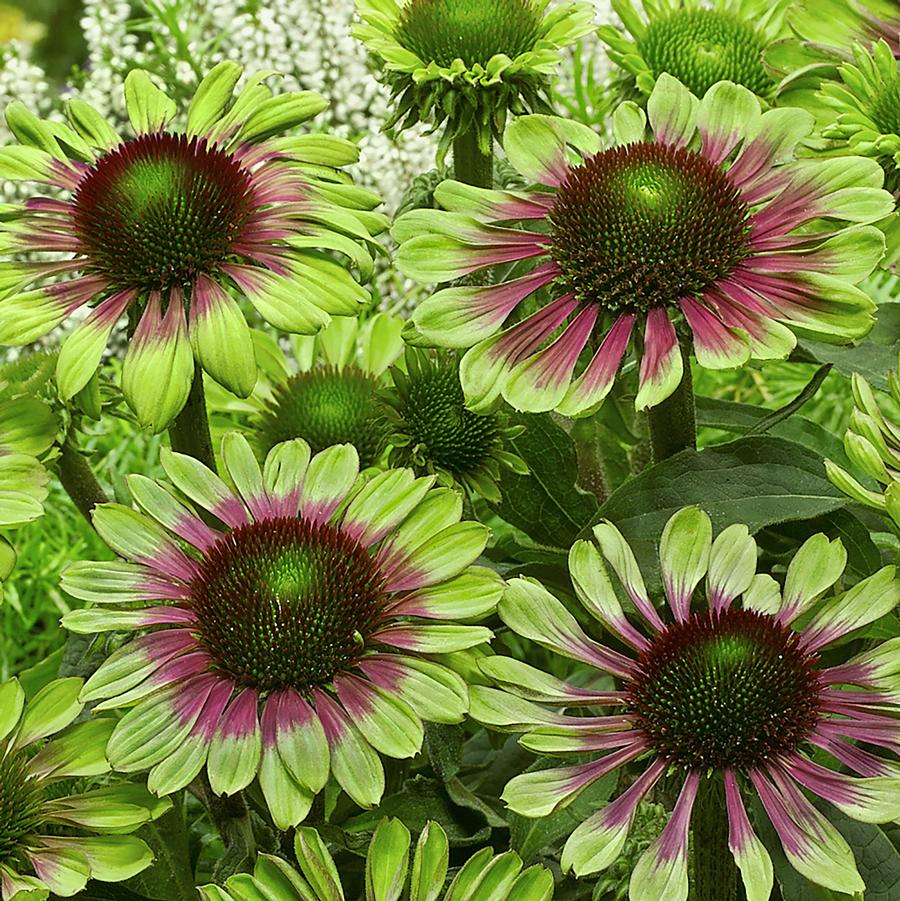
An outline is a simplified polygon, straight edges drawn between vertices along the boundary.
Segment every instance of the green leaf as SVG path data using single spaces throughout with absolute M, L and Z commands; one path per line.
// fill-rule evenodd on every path
M 374 828 L 385 816 L 399 818 L 413 834 L 421 833 L 428 821 L 435 821 L 446 831 L 451 847 L 481 845 L 490 836 L 490 827 L 483 815 L 455 804 L 448 795 L 445 786 L 437 780 L 418 776 L 407 780 L 400 791 L 385 798 L 377 809 L 362 814 L 343 824 L 345 829 L 355 832 Z
M 827 803 L 817 800 L 816 805 L 841 833 L 853 850 L 859 872 L 866 884 L 865 901 L 894 901 L 900 894 L 900 852 L 881 826 L 859 822 L 848 817 Z M 781 890 L 782 901 L 862 901 L 862 896 L 839 893 L 814 884 L 795 871 L 788 862 L 773 828 L 764 814 L 758 801 L 753 801 L 752 806 L 757 831 L 772 858 L 776 878 Z
M 509 821 L 511 846 L 522 858 L 526 864 L 537 859 L 540 852 L 564 839 L 584 820 L 605 805 L 617 785 L 618 773 L 614 772 L 602 778 L 581 793 L 570 805 L 548 816 L 539 818 L 528 818 L 510 811 L 507 815 Z M 552 768 L 561 765 L 558 759 L 541 759 L 527 771 Z
M 854 583 L 870 575 L 883 565 L 882 555 L 872 539 L 869 529 L 850 509 L 841 509 L 817 518 L 799 523 L 788 523 L 769 529 L 769 536 L 780 542 L 787 538 L 791 544 L 786 552 L 792 555 L 805 539 L 818 532 L 822 532 L 831 539 L 839 538 L 847 551 L 849 583 Z M 779 546 L 778 550 L 785 550 Z
M 841 438 L 815 421 L 799 415 L 793 415 L 789 419 L 778 422 L 766 430 L 766 434 L 795 442 L 820 455 L 831 459 L 845 468 L 853 467 L 844 450 Z M 742 435 L 757 427 L 771 412 L 758 406 L 699 396 L 696 401 L 697 424 Z
M 595 522 L 607 517 L 619 528 L 634 552 L 646 581 L 652 586 L 659 584 L 657 545 L 665 523 L 678 509 L 695 503 L 710 515 L 715 535 L 732 523 L 745 523 L 753 534 L 765 527 L 780 523 L 814 518 L 844 507 L 849 502 L 828 481 L 819 455 L 795 443 L 769 436 L 755 436 L 700 451 L 686 450 L 645 470 L 615 492 L 601 508 Z
M 850 818 L 835 808 L 823 802 L 816 805 L 842 834 L 853 850 L 859 872 L 866 884 L 865 901 L 895 901 L 900 895 L 900 853 L 879 825 L 860 822 Z
M 511 423 L 525 426 L 525 431 L 510 442 L 511 449 L 527 463 L 530 473 L 522 477 L 504 469 L 500 482 L 502 501 L 492 507 L 497 514 L 541 545 L 567 549 L 597 513 L 597 502 L 593 496 L 585 493 L 576 487 L 577 467 L 575 447 L 567 433 L 546 414 L 518 414 L 510 417 Z
M 766 415 L 746 433 L 749 434 L 761 434 L 769 431 L 776 425 L 784 421 L 794 414 L 814 396 L 831 371 L 833 364 L 827 363 L 819 367 L 819 368 L 801 392 L 788 403 Z
M 798 341 L 798 350 L 791 359 L 798 358 L 807 361 L 834 364 L 835 369 L 847 376 L 857 372 L 875 387 L 887 390 L 887 372 L 896 368 L 900 341 L 900 302 L 885 303 L 879 307 L 876 324 L 866 338 L 856 345 L 848 346 L 839 346 L 808 340 Z
M 172 796 L 174 807 L 156 820 L 145 825 L 134 834 L 142 839 L 150 846 L 155 859 L 151 866 L 127 882 L 128 887 L 142 896 L 161 901 L 195 901 L 197 895 L 188 851 L 189 841 L 183 809 L 178 796 Z

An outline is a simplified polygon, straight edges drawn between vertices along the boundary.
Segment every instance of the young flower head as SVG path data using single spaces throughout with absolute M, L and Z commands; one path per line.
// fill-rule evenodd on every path
M 509 426 L 501 413 L 476 413 L 468 409 L 459 379 L 456 356 L 435 356 L 410 348 L 405 355 L 406 372 L 395 366 L 392 372 L 394 385 L 385 395 L 393 428 L 391 462 L 395 465 L 410 465 L 418 474 L 435 473 L 440 482 L 452 486 L 457 484 L 485 500 L 500 502 L 498 484 L 501 466 L 521 474 L 527 473 L 527 466 L 521 458 L 508 449 L 508 442 L 524 431 L 522 426 Z
M 504 147 L 511 164 L 538 188 L 527 192 L 487 191 L 449 180 L 437 188 L 436 199 L 445 209 L 411 211 L 395 223 L 399 266 L 410 276 L 426 282 L 447 281 L 503 263 L 528 260 L 538 264 L 523 276 L 496 285 L 452 287 L 438 292 L 414 310 L 413 323 L 426 340 L 442 346 L 472 347 L 461 361 L 461 382 L 472 409 L 486 408 L 500 393 L 518 410 L 556 410 L 570 416 L 584 415 L 600 406 L 631 343 L 641 348 L 637 408 L 651 407 L 668 397 L 681 381 L 683 364 L 676 329 L 691 329 L 697 362 L 712 369 L 737 367 L 750 359 L 784 358 L 796 344 L 795 332 L 840 344 L 865 334 L 872 326 L 874 303 L 855 285 L 871 271 L 884 252 L 883 236 L 868 223 L 890 214 L 894 199 L 881 188 L 883 173 L 875 161 L 861 158 L 796 161 L 793 148 L 812 130 L 812 117 L 798 108 L 761 111 L 758 99 L 746 88 L 724 81 L 713 86 L 700 101 L 675 79 L 661 75 L 644 112 L 632 103 L 621 104 L 613 119 L 617 145 L 601 152 L 597 134 L 575 122 L 542 116 L 523 116 L 507 128 Z M 497 334 L 506 319 L 531 295 L 531 314 Z
M 566 2 L 550 7 L 550 0 L 494 0 L 488 3 L 477 0 L 355 0 L 362 21 L 353 32 L 383 62 L 386 80 L 395 98 L 395 111 L 385 126 L 407 127 L 421 120 L 444 127 L 439 147 L 440 159 L 456 136 L 475 127 L 483 154 L 488 152 L 493 137 L 501 135 L 508 110 L 516 114 L 548 108 L 546 95 L 549 79 L 561 61 L 560 50 L 593 30 L 591 4 L 584 2 Z
M 27 700 L 18 679 L 0 683 L 0 899 L 6 901 L 71 896 L 81 892 L 90 879 L 112 882 L 126 880 L 147 868 L 154 858 L 147 844 L 130 833 L 164 813 L 172 804 L 152 796 L 144 787 L 130 783 L 107 783 L 91 787 L 93 779 L 110 771 L 103 749 L 115 723 L 111 718 L 99 718 L 72 725 L 84 707 L 78 696 L 84 681 L 75 677 L 52 681 Z
M 494 856 L 492 849 L 485 848 L 470 857 L 453 878 L 445 893 L 444 884 L 448 874 L 449 842 L 447 835 L 438 823 L 429 820 L 421 832 L 410 861 L 411 833 L 399 819 L 385 819 L 377 826 L 367 851 L 365 866 L 366 897 L 385 900 L 406 897 L 431 901 L 494 901 L 501 898 L 505 901 L 550 901 L 555 893 L 552 873 L 538 864 L 524 870 L 521 858 L 513 851 Z M 240 874 L 229 878 L 224 886 L 208 885 L 199 888 L 202 901 L 242 901 L 247 897 L 277 898 L 281 901 L 304 901 L 314 898 L 324 901 L 345 901 L 345 888 L 336 864 L 325 843 L 315 829 L 301 826 L 295 833 L 294 848 L 300 872 L 278 857 L 260 854 L 252 875 Z
M 690 2 L 640 0 L 647 21 L 641 17 L 632 0 L 613 0 L 612 4 L 630 38 L 618 26 L 608 25 L 598 28 L 598 35 L 607 45 L 610 59 L 634 78 L 637 87 L 645 96 L 650 94 L 659 76 L 665 72 L 681 81 L 693 94 L 701 96 L 716 83 L 723 80 L 742 85 L 765 100 L 774 92 L 775 81 L 763 65 L 762 50 L 785 32 L 785 12 L 791 0 L 714 0 L 708 3 L 697 0 Z
M 296 438 L 306 440 L 314 454 L 333 445 L 347 443 L 356 447 L 362 468 L 373 465 L 385 451 L 389 429 L 377 391 L 388 382 L 386 370 L 404 349 L 401 337 L 402 319 L 381 311 L 365 319 L 337 317 L 319 335 L 297 337 L 292 340 L 295 366 L 291 364 L 274 341 L 258 332 L 253 337 L 265 344 L 266 378 L 261 378 L 253 395 L 245 401 L 217 405 L 226 409 L 235 407 L 251 414 L 251 439 L 264 455 L 278 443 Z
M 619 797 L 581 823 L 566 841 L 561 864 L 579 875 L 602 870 L 617 860 L 640 802 L 667 771 L 682 783 L 669 823 L 637 863 L 630 881 L 632 901 L 685 901 L 688 895 L 688 838 L 693 804 L 703 781 L 712 779 L 724 793 L 730 828 L 729 843 L 751 901 L 767 901 L 773 886 L 772 863 L 750 824 L 744 797 L 758 795 L 792 865 L 809 880 L 839 892 L 863 892 L 864 885 L 847 842 L 800 790 L 812 792 L 850 816 L 866 822 L 887 822 L 900 816 L 900 771 L 895 761 L 876 752 L 900 750 L 900 712 L 895 641 L 865 652 L 845 665 L 825 666 L 819 657 L 825 646 L 890 612 L 900 601 L 900 583 L 889 566 L 847 590 L 821 601 L 843 572 L 848 557 L 840 542 L 819 534 L 806 541 L 789 564 L 783 588 L 769 575 L 756 574 L 757 546 L 744 525 L 730 525 L 714 539 L 708 515 L 694 507 L 682 509 L 667 522 L 658 548 L 662 577 L 671 617 L 659 611 L 647 591 L 635 558 L 620 532 L 607 520 L 594 528 L 594 541 L 578 541 L 570 551 L 569 568 L 578 598 L 588 612 L 631 650 L 624 654 L 594 641 L 560 602 L 533 579 L 513 579 L 499 606 L 501 618 L 513 631 L 559 653 L 618 678 L 621 688 L 600 692 L 561 681 L 512 658 L 488 658 L 481 667 L 506 690 L 473 688 L 471 715 L 486 724 L 526 733 L 520 742 L 534 752 L 551 755 L 604 752 L 593 761 L 516 776 L 502 795 L 514 811 L 537 818 L 567 805 L 587 786 L 623 765 L 639 760 L 640 775 Z M 641 622 L 640 629 L 624 612 L 608 570 L 612 569 Z M 588 716 L 560 713 L 533 702 L 562 707 L 601 707 L 613 710 Z M 851 771 L 840 772 L 810 758 L 822 754 Z M 694 597 L 705 576 L 705 600 Z
M 129 630 L 141 633 L 113 654 L 85 684 L 82 700 L 102 700 L 97 709 L 128 706 L 106 749 L 114 768 L 127 772 L 150 769 L 148 786 L 160 795 L 182 788 L 205 767 L 214 792 L 232 795 L 257 778 L 276 824 L 283 830 L 300 822 L 331 774 L 354 801 L 365 808 L 379 802 L 385 785 L 380 753 L 401 759 L 417 754 L 423 737 L 422 721 L 458 722 L 469 705 L 462 677 L 427 658 L 479 645 L 491 637 L 486 627 L 452 624 L 455 618 L 473 620 L 495 608 L 503 583 L 491 570 L 471 565 L 486 545 L 487 528 L 473 522 L 460 522 L 461 499 L 406 470 L 389 470 L 368 479 L 358 477 L 358 456 L 350 445 L 335 446 L 314 456 L 300 439 L 275 446 L 261 469 L 246 439 L 234 432 L 223 439 L 222 458 L 234 490 L 191 457 L 164 452 L 163 468 L 178 491 L 224 523 L 213 529 L 163 485 L 135 474 L 128 483 L 142 513 L 113 503 L 95 508 L 95 529 L 125 561 L 72 564 L 64 575 L 64 588 L 74 596 L 101 605 L 66 614 L 63 625 L 77 632 Z
M 233 102 L 229 102 L 242 69 L 233 62 L 222 62 L 201 83 L 188 110 L 184 130 L 172 127 L 177 106 L 139 69 L 125 79 L 125 97 L 134 136 L 123 140 L 91 106 L 75 98 L 66 104 L 70 125 L 41 121 L 16 101 L 6 109 L 7 123 L 22 145 L 0 148 L 0 177 L 44 184 L 65 196 L 36 196 L 6 215 L 1 240 L 6 253 L 45 252 L 61 256 L 52 262 L 9 260 L 0 265 L 0 343 L 22 345 L 38 339 L 86 304 L 94 308 L 63 344 L 56 373 L 64 400 L 78 393 L 94 374 L 114 325 L 127 314 L 131 335 L 121 374 L 123 392 L 144 425 L 161 430 L 181 410 L 190 388 L 195 361 L 213 378 L 241 397 L 250 394 L 257 376 L 250 331 L 234 294 L 246 296 L 260 315 L 280 330 L 311 335 L 336 315 L 352 315 L 368 296 L 345 269 L 321 250 L 335 250 L 350 257 L 367 277 L 373 263 L 364 246 L 384 220 L 370 211 L 378 199 L 345 183 L 340 167 L 357 159 L 353 144 L 327 135 L 278 136 L 322 111 L 327 103 L 311 91 L 274 96 L 264 83 L 267 73 L 251 76 Z
M 868 382 L 858 374 L 853 374 L 852 385 L 855 406 L 843 441 L 848 458 L 864 473 L 877 483 L 877 491 L 866 487 L 851 474 L 831 460 L 824 461 L 828 477 L 833 484 L 856 501 L 886 514 L 891 520 L 896 531 L 900 532 L 900 418 L 892 418 L 884 412 Z M 890 393 L 894 404 L 894 417 L 900 405 L 900 378 L 895 371 L 889 374 Z

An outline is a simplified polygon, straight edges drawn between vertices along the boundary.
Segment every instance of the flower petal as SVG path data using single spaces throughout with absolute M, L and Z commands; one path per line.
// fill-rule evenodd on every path
M 698 507 L 686 507 L 674 514 L 667 522 L 660 540 L 659 553 L 663 581 L 671 609 L 679 622 L 686 621 L 690 613 L 691 598 L 696 587 L 707 572 L 710 556 L 712 536 L 712 526 L 708 515 Z

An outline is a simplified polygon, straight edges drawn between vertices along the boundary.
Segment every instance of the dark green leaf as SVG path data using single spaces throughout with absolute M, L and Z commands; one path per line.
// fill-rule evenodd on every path
M 862 342 L 854 346 L 839 346 L 808 340 L 798 341 L 798 355 L 808 361 L 834 364 L 836 369 L 847 376 L 857 373 L 861 375 L 874 386 L 883 389 L 887 388 L 886 374 L 897 367 L 898 350 L 900 350 L 900 303 L 889 303 L 881 306 L 878 311 L 876 325 Z
M 790 402 L 766 415 L 747 432 L 747 434 L 762 434 L 771 430 L 773 426 L 786 420 L 799 410 L 805 403 L 813 397 L 828 375 L 834 364 L 826 363 L 817 370 L 803 390 Z
M 504 470 L 500 483 L 502 502 L 492 507 L 496 513 L 541 545 L 567 549 L 579 533 L 597 513 L 597 503 L 594 497 L 576 488 L 577 464 L 574 444 L 565 431 L 546 414 L 519 414 L 510 417 L 512 423 L 525 425 L 525 432 L 510 442 L 512 448 L 529 466 L 530 474 L 524 477 Z
M 845 468 L 854 468 L 846 456 L 841 438 L 814 421 L 795 414 L 790 419 L 779 422 L 770 428 L 767 433 L 799 444 L 823 457 L 827 457 Z M 698 396 L 696 403 L 698 425 L 727 431 L 742 435 L 754 428 L 766 417 L 768 411 L 757 406 Z
M 745 523 L 752 533 L 776 523 L 814 518 L 841 508 L 849 502 L 828 482 L 819 456 L 803 447 L 783 439 L 767 436 L 755 436 L 701 451 L 686 450 L 646 470 L 614 493 L 600 511 L 600 516 L 610 519 L 622 532 L 634 551 L 645 576 L 652 585 L 658 585 L 658 563 L 656 547 L 666 521 L 680 508 L 696 503 L 710 515 L 716 533 L 732 523 Z
M 194 901 L 197 895 L 189 858 L 189 839 L 180 797 L 173 796 L 174 807 L 157 820 L 142 827 L 136 834 L 149 845 L 155 856 L 155 861 L 150 867 L 127 882 L 128 888 L 159 901 Z
M 817 803 L 819 808 L 843 835 L 853 850 L 859 872 L 866 884 L 865 901 L 896 901 L 900 896 L 900 853 L 879 825 L 864 823 L 851 819 L 835 808 L 824 803 Z
M 92 881 L 84 890 L 72 897 L 74 901 L 155 901 L 143 895 L 138 894 L 130 890 L 121 884 Z
M 483 844 L 490 834 L 490 828 L 483 813 L 454 804 L 441 781 L 421 776 L 406 781 L 401 790 L 384 798 L 379 807 L 346 821 L 343 825 L 346 831 L 373 831 L 384 816 L 397 817 L 414 833 L 420 833 L 429 819 L 438 822 L 448 835 L 451 845 L 464 846 Z

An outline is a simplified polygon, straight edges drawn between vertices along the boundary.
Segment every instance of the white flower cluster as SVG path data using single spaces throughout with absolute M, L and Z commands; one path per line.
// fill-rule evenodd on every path
M 30 46 L 17 41 L 0 46 L 0 110 L 4 109 L 11 100 L 21 100 L 30 110 L 46 115 L 51 111 L 50 87 L 43 70 L 30 61 Z M 2 196 L 4 200 L 20 199 L 28 194 L 30 190 L 23 192 L 22 184 L 5 180 L 2 184 Z M 13 139 L 3 119 L 0 119 L 0 145 L 11 143 Z
M 389 93 L 376 78 L 364 47 L 349 34 L 356 7 L 351 0 L 154 0 L 168 11 L 173 10 L 186 46 L 180 52 L 172 45 L 164 60 L 148 34 L 129 31 L 130 4 L 124 0 L 85 0 L 82 24 L 89 50 L 85 82 L 78 93 L 107 115 L 124 118 L 120 82 L 126 71 L 139 65 L 157 72 L 165 64 L 168 90 L 190 96 L 198 80 L 187 59 L 189 55 L 202 72 L 225 57 L 239 61 L 247 71 L 274 70 L 283 76 L 277 86 L 283 90 L 316 90 L 332 102 L 317 124 L 333 133 L 360 141 L 361 158 L 353 173 L 358 183 L 376 192 L 384 201 L 384 209 L 392 214 L 415 176 L 434 167 L 436 140 L 413 130 L 389 137 L 380 130 L 388 112 Z M 396 274 L 379 267 L 378 288 L 387 303 L 395 303 L 405 290 Z
M 175 11 L 184 35 L 188 38 L 187 49 L 202 71 L 224 57 L 238 60 L 247 70 L 270 69 L 282 73 L 281 87 L 285 90 L 309 89 L 319 91 L 331 101 L 331 107 L 323 116 L 323 127 L 344 136 L 360 139 L 363 158 L 355 174 L 360 183 L 380 193 L 389 212 L 394 209 L 413 177 L 433 166 L 435 141 L 412 132 L 390 138 L 379 130 L 387 112 L 388 92 L 376 79 L 364 48 L 349 35 L 356 7 L 351 0 L 182 0 L 156 0 Z M 158 50 L 145 35 L 128 32 L 129 3 L 122 0 L 86 0 L 82 24 L 89 49 L 86 83 L 79 93 L 106 113 L 121 113 L 121 89 L 115 89 L 125 71 L 136 66 L 157 67 Z M 172 56 L 178 61 L 172 74 L 186 95 L 197 82 L 189 64 L 173 49 Z

